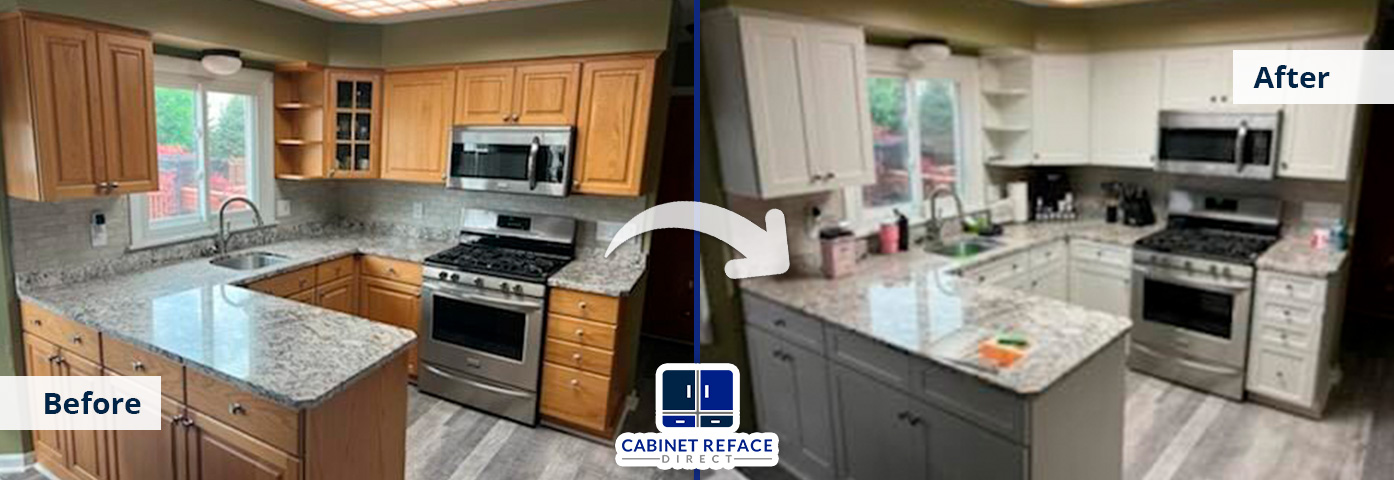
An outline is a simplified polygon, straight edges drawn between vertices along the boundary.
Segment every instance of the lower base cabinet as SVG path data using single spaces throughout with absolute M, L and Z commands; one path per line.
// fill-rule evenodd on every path
M 301 476 L 300 462 L 296 458 L 233 428 L 190 409 L 182 424 L 189 466 L 187 480 L 298 480 Z
M 751 356 L 752 382 L 761 431 L 776 432 L 780 440 L 780 465 L 805 479 L 830 479 L 835 477 L 835 448 L 828 381 L 828 361 L 816 353 L 753 328 L 746 331 Z
M 186 455 L 183 451 L 182 435 L 183 429 L 179 422 L 183 417 L 183 405 L 166 397 L 162 401 L 162 426 L 160 431 L 145 431 L 123 430 L 111 432 L 113 478 L 117 480 L 177 480 L 185 478 L 182 473 L 187 471 Z
M 1130 317 L 1132 289 L 1131 273 L 1128 269 L 1082 261 L 1076 261 L 1071 264 L 1071 271 L 1069 277 L 1069 302 L 1089 309 L 1101 311 L 1123 317 Z

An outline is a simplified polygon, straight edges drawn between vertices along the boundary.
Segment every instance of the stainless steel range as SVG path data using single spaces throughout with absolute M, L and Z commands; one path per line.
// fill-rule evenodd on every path
M 536 425 L 541 355 L 543 340 L 548 277 L 563 267 L 573 258 L 576 220 L 562 217 L 467 210 L 458 245 L 427 258 L 423 267 L 421 367 L 418 381 L 420 390 L 530 425 Z
M 1135 246 L 1134 259 L 1132 316 L 1136 322 L 1127 361 L 1132 368 L 1235 399 L 1241 399 L 1243 394 L 1256 259 L 1279 238 L 1281 201 L 1263 198 L 1233 198 L 1174 190 L 1169 197 L 1168 228 L 1140 240 Z

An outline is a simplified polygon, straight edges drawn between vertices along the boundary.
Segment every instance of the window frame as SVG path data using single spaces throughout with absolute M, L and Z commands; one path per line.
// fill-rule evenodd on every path
M 898 48 L 867 46 L 868 86 L 871 78 L 895 77 L 906 80 L 907 168 L 913 172 L 921 172 L 919 149 L 921 142 L 915 80 L 946 79 L 954 81 L 958 100 L 958 116 L 956 124 L 958 175 L 956 183 L 965 210 L 971 212 L 986 209 L 985 193 L 987 189 L 986 170 L 980 159 L 981 130 L 979 121 L 980 101 L 978 58 L 955 55 L 943 61 L 930 63 L 917 68 L 908 68 L 900 62 L 906 50 Z M 875 207 L 863 205 L 862 186 L 847 187 L 843 192 L 844 208 L 859 233 L 873 231 L 881 223 L 894 217 L 893 211 L 898 210 L 906 215 L 912 223 L 923 223 L 929 219 L 927 192 L 923 191 L 923 179 L 915 175 L 910 182 L 911 199 L 907 202 Z M 941 215 L 955 215 L 952 201 L 943 201 L 936 207 Z
M 261 209 L 264 226 L 271 226 L 277 223 L 275 212 L 276 195 L 274 175 L 273 116 L 273 76 L 271 72 L 244 68 L 235 74 L 224 77 L 215 77 L 204 70 L 199 62 L 175 57 L 155 55 L 155 83 L 157 87 L 189 88 L 196 91 L 195 116 L 200 124 L 196 126 L 197 150 L 203 166 L 199 216 L 153 223 L 150 218 L 147 194 L 130 194 L 131 250 L 141 249 L 201 239 L 217 234 L 217 206 L 207 204 L 210 161 L 206 139 L 209 127 L 206 109 L 206 97 L 210 91 L 251 96 L 252 101 L 248 112 L 253 136 L 250 149 L 255 155 L 252 162 L 253 173 L 249 179 L 249 196 Z M 242 231 L 255 228 L 255 219 L 249 210 L 229 212 L 227 219 L 231 231 Z

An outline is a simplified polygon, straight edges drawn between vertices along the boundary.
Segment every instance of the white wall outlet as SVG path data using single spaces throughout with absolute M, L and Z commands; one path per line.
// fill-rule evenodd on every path
M 292 214 L 291 211 L 291 200 L 278 200 L 276 203 L 276 213 L 277 217 L 288 217 Z
M 93 247 L 99 247 L 106 246 L 108 242 L 107 221 L 105 213 L 100 211 L 94 211 L 91 216 L 90 228 L 91 234 L 91 243 Z
M 412 205 L 412 218 L 418 220 L 422 219 L 424 216 L 424 207 L 423 203 L 419 202 L 414 202 Z

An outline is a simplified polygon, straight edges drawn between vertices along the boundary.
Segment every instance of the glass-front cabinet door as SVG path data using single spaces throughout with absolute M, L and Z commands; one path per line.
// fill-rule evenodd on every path
M 381 75 L 375 73 L 352 71 L 331 71 L 327 77 L 329 106 L 326 120 L 332 137 L 326 141 L 332 146 L 328 150 L 328 170 L 330 178 L 377 178 L 379 170 L 379 150 L 378 145 L 381 105 Z

